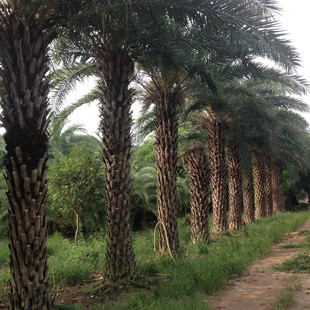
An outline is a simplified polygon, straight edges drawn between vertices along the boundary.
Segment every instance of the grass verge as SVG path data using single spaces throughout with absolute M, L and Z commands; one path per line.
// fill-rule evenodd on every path
M 175 256 L 175 263 L 169 257 L 153 254 L 153 230 L 147 230 L 141 233 L 136 233 L 133 239 L 138 273 L 141 275 L 136 284 L 119 290 L 117 296 L 113 296 L 113 300 L 104 304 L 104 310 L 122 309 L 165 310 L 174 310 L 190 309 L 195 310 L 208 309 L 208 304 L 206 300 L 206 294 L 210 294 L 225 286 L 229 279 L 241 275 L 246 265 L 258 259 L 266 254 L 273 243 L 281 241 L 285 233 L 293 231 L 303 223 L 309 217 L 310 213 L 306 212 L 277 214 L 270 218 L 258 220 L 253 224 L 242 227 L 238 233 L 232 236 L 224 236 L 218 241 L 208 244 L 191 245 L 189 237 L 190 227 L 181 219 L 179 223 L 179 233 L 181 241 L 180 255 Z M 60 288 L 67 285 L 75 284 L 90 279 L 95 273 L 102 272 L 105 261 L 104 257 L 105 247 L 102 237 L 94 238 L 88 242 L 80 242 L 77 246 L 71 241 L 54 234 L 48 241 L 49 271 L 52 286 Z M 56 305 L 56 309 L 83 309 L 82 305 Z M 90 285 L 84 292 L 94 293 L 94 289 Z M 92 305 L 91 309 L 103 309 L 103 305 Z M 100 292 L 96 287 L 96 294 L 105 294 L 104 290 Z

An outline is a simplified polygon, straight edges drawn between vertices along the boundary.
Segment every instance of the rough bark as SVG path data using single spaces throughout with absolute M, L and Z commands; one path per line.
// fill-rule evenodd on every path
M 275 213 L 279 212 L 283 212 L 285 210 L 284 195 L 282 180 L 282 171 L 281 167 L 276 163 L 278 162 L 273 161 L 272 164 L 271 169 L 272 191 L 273 211 Z
M 189 173 L 189 178 L 191 197 L 191 241 L 194 245 L 200 240 L 206 242 L 209 240 L 209 231 L 208 218 L 210 199 L 210 175 L 206 153 L 204 146 L 200 144 L 195 144 L 184 153 L 185 162 L 187 162 Z
M 272 178 L 271 165 L 271 161 L 269 157 L 267 156 L 264 157 L 265 165 L 265 201 L 266 215 L 267 217 L 272 216 L 273 211 L 272 194 Z
M 254 150 L 251 154 L 252 158 L 253 177 L 254 191 L 255 218 L 257 219 L 262 218 L 266 216 L 265 201 L 265 191 L 264 187 L 265 179 L 265 175 L 263 157 L 260 153 Z
M 253 180 L 251 175 L 247 177 L 243 177 L 242 183 L 243 189 L 243 200 L 244 212 L 243 210 L 244 220 L 247 225 L 248 224 L 252 223 L 254 220 L 254 197 Z
M 34 14 L 26 17 L 18 12 L 18 5 L 8 8 L 4 2 L 1 7 L 0 22 L 0 61 L 1 65 L 0 74 L 1 102 L 2 112 L 1 121 L 6 131 L 4 138 L 6 145 L 5 164 L 8 189 L 7 194 L 9 202 L 9 227 L 8 231 L 10 252 L 11 287 L 9 295 L 10 309 L 51 309 L 52 303 L 49 294 L 49 284 L 46 249 L 47 231 L 46 203 L 47 197 L 47 158 L 48 137 L 47 128 L 50 119 L 48 97 L 49 88 L 47 47 L 55 35 L 54 31 L 45 28 L 46 24 Z
M 156 148 L 157 185 L 157 200 L 158 222 L 163 224 L 159 226 L 159 251 L 166 253 L 169 251 L 163 226 L 164 224 L 167 234 L 169 245 L 171 251 L 177 251 L 179 247 L 179 241 L 177 225 L 177 204 L 176 199 L 177 177 L 178 143 L 178 130 L 177 107 L 179 103 L 180 89 L 171 85 L 164 80 L 159 80 L 152 94 L 155 99 L 155 114 L 156 118 L 155 122 L 156 140 L 157 143 Z
M 238 229 L 241 225 L 241 220 L 243 207 L 242 192 L 242 179 L 241 166 L 241 162 L 238 150 L 238 146 L 233 142 L 229 142 L 227 146 L 227 153 L 228 175 L 228 182 L 229 204 L 229 231 L 233 231 Z
M 213 226 L 212 233 L 215 235 L 226 232 L 227 228 L 228 195 L 227 182 L 227 173 L 225 155 L 224 130 L 225 122 L 217 119 L 214 115 L 210 115 L 209 120 L 207 123 L 207 138 L 209 150 L 210 158 L 211 183 L 212 193 L 213 215 Z
M 130 164 L 131 136 L 130 131 L 132 122 L 131 115 L 132 91 L 129 87 L 133 72 L 133 62 L 126 47 L 118 47 L 110 46 L 96 57 L 100 72 L 100 80 L 99 84 L 100 90 L 101 130 L 103 137 L 103 161 L 105 169 L 107 214 L 107 241 L 106 264 L 106 274 L 109 279 L 114 280 L 126 277 L 130 277 L 134 274 L 135 266 L 134 256 L 132 246 L 130 222 Z

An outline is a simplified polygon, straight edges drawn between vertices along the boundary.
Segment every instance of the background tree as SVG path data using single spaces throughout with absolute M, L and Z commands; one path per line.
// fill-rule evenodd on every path
M 104 175 L 99 153 L 91 153 L 87 150 L 86 145 L 73 147 L 69 157 L 61 157 L 53 161 L 49 175 L 50 179 L 50 198 L 49 211 L 52 217 L 51 224 L 53 228 L 65 232 L 71 225 L 75 227 L 75 242 L 77 242 L 79 236 L 88 235 L 95 231 L 105 229 L 102 220 L 105 213 L 103 206 L 105 202 L 104 196 L 101 190 L 101 185 L 104 181 Z M 72 223 L 75 217 L 75 224 Z

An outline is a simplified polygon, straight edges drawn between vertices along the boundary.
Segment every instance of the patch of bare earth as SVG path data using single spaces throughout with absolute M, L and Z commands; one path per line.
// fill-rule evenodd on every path
M 216 295 L 209 298 L 211 306 L 217 310 L 221 309 L 238 310 L 269 310 L 276 309 L 275 305 L 287 285 L 292 274 L 287 272 L 277 271 L 272 266 L 278 266 L 291 257 L 300 249 L 296 248 L 280 248 L 284 245 L 290 243 L 299 243 L 303 241 L 305 236 L 299 235 L 299 231 L 310 230 L 310 219 L 304 225 L 294 232 L 287 234 L 282 242 L 272 246 L 271 250 L 267 256 L 252 266 L 248 267 L 244 275 L 238 279 L 232 280 L 226 290 Z M 310 309 L 310 274 L 297 274 L 303 288 L 299 291 L 295 292 L 295 302 L 291 309 L 298 310 Z

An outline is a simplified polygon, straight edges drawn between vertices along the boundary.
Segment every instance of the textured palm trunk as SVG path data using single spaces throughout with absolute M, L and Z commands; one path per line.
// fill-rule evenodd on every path
M 97 56 L 97 62 L 100 68 L 100 79 L 99 86 L 100 88 L 101 130 L 103 137 L 103 160 L 105 169 L 107 214 L 107 241 L 106 264 L 106 274 L 109 279 L 114 280 L 126 277 L 130 277 L 134 274 L 135 266 L 134 256 L 132 246 L 130 222 L 130 164 L 131 136 L 130 132 L 132 123 L 131 114 L 132 91 L 129 87 L 134 67 L 133 62 L 126 47 L 115 47 L 109 46 L 102 54 Z
M 227 228 L 228 195 L 227 182 L 227 173 L 225 155 L 224 133 L 224 129 L 225 123 L 214 116 L 210 115 L 209 121 L 207 123 L 207 136 L 210 158 L 211 183 L 212 193 L 213 215 L 213 226 L 212 233 L 215 235 L 226 232 Z
M 253 182 L 252 175 L 248 176 L 244 176 L 242 181 L 243 193 L 243 204 L 244 208 L 243 212 L 244 218 L 245 223 L 248 224 L 252 223 L 254 220 L 254 195 Z
M 273 211 L 272 194 L 272 178 L 271 165 L 271 161 L 269 157 L 267 156 L 264 157 L 265 165 L 265 201 L 266 215 L 267 217 L 272 216 Z
M 284 211 L 284 204 L 285 206 L 284 199 L 284 194 L 282 180 L 282 170 L 280 166 L 274 161 L 272 163 L 271 169 L 272 191 L 273 211 L 275 213 Z
M 241 162 L 239 154 L 238 147 L 235 143 L 229 142 L 227 146 L 227 153 L 228 175 L 228 182 L 229 204 L 229 231 L 233 231 L 238 229 L 241 225 L 241 221 L 243 205 L 242 194 L 242 179 L 241 166 Z
M 265 177 L 263 157 L 263 155 L 256 151 L 252 151 L 251 155 L 252 157 L 253 178 L 254 190 L 254 196 L 255 214 L 255 218 L 257 219 L 265 217 L 266 213 L 265 204 L 265 190 L 264 186 L 265 182 Z
M 170 250 L 177 251 L 179 247 L 179 241 L 177 225 L 177 206 L 176 199 L 177 177 L 178 143 L 178 130 L 177 107 L 179 103 L 179 98 L 180 92 L 178 87 L 174 88 L 162 80 L 162 84 L 158 84 L 157 91 L 155 95 L 155 114 L 156 118 L 155 123 L 156 139 L 157 143 L 156 148 L 157 186 L 157 206 L 159 227 L 159 251 L 166 253 Z M 167 242 L 169 242 L 169 249 Z
M 47 47 L 56 33 L 46 30 L 42 21 L 38 21 L 35 14 L 26 17 L 18 14 L 18 6 L 7 9 L 3 3 L 1 8 L 0 21 L 0 60 L 1 66 L 0 73 L 1 79 L 0 84 L 1 92 L 2 123 L 6 131 L 4 138 L 6 145 L 5 164 L 8 189 L 7 194 L 9 202 L 9 227 L 8 232 L 10 252 L 10 262 L 11 286 L 9 295 L 10 309 L 50 309 L 52 303 L 49 297 L 49 284 L 46 249 L 47 231 L 46 203 L 47 197 L 47 155 L 48 140 L 47 127 L 49 123 L 49 110 L 48 105 L 49 79 L 46 75 L 48 71 Z
M 191 241 L 194 245 L 200 240 L 207 242 L 209 238 L 209 231 L 208 218 L 210 198 L 210 173 L 208 167 L 208 161 L 205 150 L 204 146 L 200 144 L 195 144 L 189 149 L 184 153 L 184 157 L 187 162 L 188 166 L 189 174 L 189 178 L 191 197 Z

